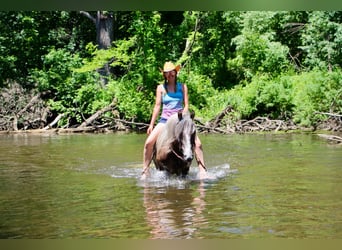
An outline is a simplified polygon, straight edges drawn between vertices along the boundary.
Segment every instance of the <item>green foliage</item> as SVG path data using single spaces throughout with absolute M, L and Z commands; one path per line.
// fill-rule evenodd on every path
M 292 91 L 294 105 L 293 114 L 294 121 L 302 125 L 307 126 L 315 124 L 317 121 L 326 119 L 322 115 L 314 113 L 317 111 L 322 112 L 342 113 L 341 89 L 342 85 L 342 71 L 331 72 L 333 73 L 318 71 L 304 72 L 300 75 L 293 77 L 293 93 Z
M 135 56 L 133 51 L 130 49 L 134 47 L 136 41 L 136 37 L 134 36 L 126 40 L 124 39 L 115 41 L 112 47 L 105 50 L 101 49 L 97 49 L 93 43 L 89 43 L 86 47 L 88 51 L 88 53 L 92 55 L 91 58 L 86 58 L 82 67 L 74 69 L 74 71 L 79 73 L 90 72 L 95 71 L 103 66 L 113 59 L 113 61 L 109 66 L 116 67 L 120 67 L 121 71 L 125 73 L 128 71 L 131 61 Z
M 228 11 L 224 12 L 220 11 L 216 12 L 199 12 L 192 11 L 188 12 L 185 12 L 185 18 L 182 25 L 188 29 L 187 38 L 188 43 L 191 43 L 193 39 L 195 28 L 197 28 L 196 38 L 193 44 L 191 50 L 188 54 L 186 60 L 181 61 L 182 63 L 187 60 L 189 70 L 193 71 L 200 75 L 205 75 L 212 79 L 212 85 L 216 88 L 229 88 L 239 82 L 239 76 L 232 70 L 225 65 L 228 59 L 234 56 L 235 46 L 232 42 L 232 39 L 240 33 L 240 21 L 241 13 Z
M 108 85 L 108 95 L 114 97 L 117 102 L 117 107 L 120 113 L 120 116 L 125 119 L 135 121 L 143 121 L 148 123 L 152 113 L 154 97 L 152 95 L 147 95 L 146 92 L 141 89 L 137 88 L 136 82 L 142 82 L 142 77 L 137 74 L 135 79 L 126 79 L 124 78 L 119 81 L 112 80 Z
M 42 69 L 43 63 L 41 59 L 53 48 L 57 49 L 62 48 L 71 52 L 82 51 L 84 47 L 90 40 L 90 34 L 95 31 L 90 29 L 88 23 L 83 22 L 83 17 L 76 12 L 56 11 L 45 11 L 41 12 L 33 11 L 13 11 L 9 12 L 0 12 L 0 52 L 2 56 L 0 60 L 0 88 L 6 79 L 19 80 L 24 87 L 31 88 L 35 86 L 29 85 L 26 79 L 32 69 Z
M 63 113 L 65 116 L 64 120 L 59 124 L 64 126 L 68 119 L 75 119 L 76 123 L 80 123 L 92 114 L 97 110 L 107 105 L 111 102 L 110 98 L 105 94 L 104 90 L 99 87 L 97 76 L 93 73 L 82 73 L 74 72 L 73 68 L 81 66 L 81 58 L 77 55 L 71 55 L 67 50 L 57 50 L 53 49 L 45 56 L 44 61 L 43 70 L 34 70 L 31 74 L 30 81 L 38 84 L 38 88 L 40 91 L 48 93 L 49 98 L 48 102 L 50 109 L 58 113 Z
M 275 76 L 287 71 L 290 67 L 290 63 L 288 60 L 287 56 L 289 52 L 289 49 L 278 42 L 273 42 L 273 33 L 267 33 L 263 34 L 247 32 L 240 35 L 234 38 L 233 41 L 237 47 L 236 58 L 228 60 L 228 67 L 235 69 L 239 69 L 243 72 L 245 79 L 250 80 L 254 76 L 261 73 L 266 73 L 271 74 Z
M 190 104 L 190 108 L 195 109 L 198 111 L 202 109 L 207 106 L 207 100 L 210 96 L 214 95 L 215 91 L 212 85 L 212 83 L 208 76 L 198 75 L 191 72 L 188 74 L 185 72 L 180 71 L 182 72 L 181 73 L 179 77 L 179 81 L 186 84 L 188 88 L 189 100 Z
M 342 11 L 336 11 L 328 12 L 320 11 L 314 11 L 309 13 L 309 22 L 303 31 L 302 36 L 303 45 L 301 48 L 307 53 L 304 63 L 308 68 L 312 69 L 316 67 L 323 69 L 330 69 L 337 67 L 341 67 L 342 63 Z
M 161 67 L 168 56 L 168 52 L 165 48 L 165 44 L 168 40 L 164 40 L 165 25 L 161 24 L 161 14 L 158 12 L 141 12 L 139 11 L 135 13 L 135 19 L 130 30 L 135 36 L 136 42 L 134 50 L 135 52 L 134 56 L 130 57 L 131 61 L 131 72 L 128 72 L 128 75 L 133 75 L 133 79 L 137 75 L 141 76 L 141 81 L 134 82 L 139 85 L 142 85 L 145 90 L 154 92 L 156 84 L 160 76 L 159 67 Z
M 234 113 L 231 119 L 246 119 L 253 118 L 257 116 L 266 116 L 275 119 L 293 119 L 295 123 L 304 126 L 311 126 L 318 122 L 327 118 L 315 112 L 342 113 L 342 79 L 342 73 L 340 70 L 333 72 L 312 71 L 299 74 L 288 73 L 281 75 L 275 78 L 264 75 L 255 76 L 249 84 L 243 85 L 239 85 L 228 91 L 220 91 L 214 96 L 207 98 L 207 105 L 206 110 L 201 114 L 209 114 L 209 117 L 213 117 L 213 114 L 217 114 L 229 105 L 233 108 Z
M 31 77 L 31 82 L 38 82 L 38 89 L 41 91 L 47 91 L 49 90 L 53 92 L 54 96 L 62 95 L 69 91 L 70 87 L 70 82 L 65 81 L 71 74 L 73 68 L 79 67 L 81 64 L 81 59 L 76 55 L 72 57 L 71 53 L 65 50 L 59 50 L 53 49 L 43 58 L 43 69 L 41 70 L 36 69 L 32 70 Z M 80 86 L 80 83 L 76 86 L 72 88 L 76 88 Z
M 342 11 L 276 11 L 248 11 L 244 12 L 230 11 L 151 11 L 113 12 L 115 23 L 113 28 L 115 41 L 109 50 L 98 50 L 95 41 L 96 37 L 94 24 L 77 12 L 56 11 L 50 12 L 27 11 L 29 12 L 0 12 L 0 87 L 8 80 L 20 80 L 21 85 L 28 88 L 35 88 L 44 93 L 47 102 L 55 113 L 67 114 L 62 124 L 81 122 L 96 111 L 110 103 L 115 99 L 121 118 L 137 121 L 149 121 L 155 99 L 155 88 L 162 79 L 159 69 L 168 60 L 184 64 L 178 79 L 188 85 L 191 108 L 196 111 L 196 116 L 208 120 L 214 117 L 229 105 L 234 111 L 228 115 L 230 120 L 254 118 L 256 116 L 267 116 L 271 118 L 292 119 L 298 124 L 310 126 L 326 118 L 315 111 L 341 113 L 342 15 Z M 110 65 L 110 73 L 107 86 L 101 87 L 97 71 L 105 65 Z
M 269 116 L 270 118 L 287 120 L 287 119 L 291 118 L 291 111 L 293 107 L 292 98 L 291 93 L 292 95 L 292 83 L 288 82 L 288 78 L 291 78 L 291 75 L 281 75 L 280 77 L 268 79 L 261 85 L 260 92 L 258 96 L 256 101 L 257 105 L 256 110 L 257 115 L 265 116 Z

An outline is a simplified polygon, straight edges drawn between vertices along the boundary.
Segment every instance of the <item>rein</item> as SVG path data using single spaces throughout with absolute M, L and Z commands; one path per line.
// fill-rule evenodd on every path
M 201 165 L 207 172 L 207 169 L 203 163 L 198 159 L 196 153 L 195 154 L 198 165 Z M 182 161 L 185 162 L 185 161 L 179 154 L 174 151 L 174 149 L 170 150 Z
M 179 158 L 181 161 L 186 162 L 183 158 L 183 157 L 178 154 L 173 148 L 172 146 L 171 150 L 177 158 Z M 182 121 L 178 121 L 177 124 L 181 122 Z
M 177 153 L 176 153 L 174 149 L 170 150 L 181 160 L 184 162 L 186 161 Z

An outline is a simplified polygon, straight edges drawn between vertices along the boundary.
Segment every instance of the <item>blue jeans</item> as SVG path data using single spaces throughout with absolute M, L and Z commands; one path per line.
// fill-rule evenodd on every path
M 161 117 L 159 121 L 159 123 L 166 123 L 167 121 L 167 119 L 162 117 Z

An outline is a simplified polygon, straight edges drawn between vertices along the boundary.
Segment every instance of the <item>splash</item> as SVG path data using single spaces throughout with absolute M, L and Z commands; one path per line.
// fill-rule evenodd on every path
M 149 175 L 146 179 L 142 180 L 140 179 L 140 175 L 137 177 L 139 186 L 160 187 L 176 187 L 180 189 L 186 187 L 190 184 L 194 182 L 200 182 L 211 183 L 216 182 L 220 179 L 224 178 L 233 173 L 237 171 L 230 169 L 230 165 L 226 163 L 226 164 L 219 165 L 211 167 L 208 167 L 207 178 L 203 179 L 199 178 L 198 169 L 195 167 L 190 168 L 189 174 L 185 177 L 171 176 L 164 171 L 160 171 L 155 169 L 151 167 Z
M 207 184 L 214 183 L 232 174 L 238 170 L 234 169 L 231 169 L 229 164 L 225 163 L 220 165 L 212 166 L 207 166 L 207 178 L 203 179 L 199 178 L 198 169 L 195 165 L 190 168 L 189 174 L 185 177 L 170 176 L 169 174 L 164 171 L 160 171 L 155 168 L 152 165 L 149 171 L 149 176 L 144 180 L 140 180 L 142 171 L 140 163 L 132 162 L 124 165 L 118 166 L 108 166 L 103 168 L 99 168 L 92 170 L 92 171 L 88 169 L 88 171 L 99 174 L 110 176 L 113 178 L 124 178 L 137 179 L 137 186 L 162 187 L 176 187 L 180 189 L 185 188 L 192 183 L 200 182 L 204 182 Z

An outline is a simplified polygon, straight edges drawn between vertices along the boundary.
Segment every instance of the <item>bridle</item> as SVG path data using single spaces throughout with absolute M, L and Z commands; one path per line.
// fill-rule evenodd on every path
M 171 150 L 174 155 L 179 159 L 184 162 L 186 162 L 186 160 L 184 160 L 184 159 L 180 154 L 175 151 L 173 147 L 172 146 Z M 182 120 L 180 121 L 178 121 L 178 123 L 182 122 Z M 179 138 L 176 139 L 179 141 Z M 183 131 L 183 128 L 182 129 Z
M 181 161 L 186 162 L 183 158 L 184 157 L 180 156 L 172 147 L 172 150 L 171 150 L 177 158 L 179 158 Z

